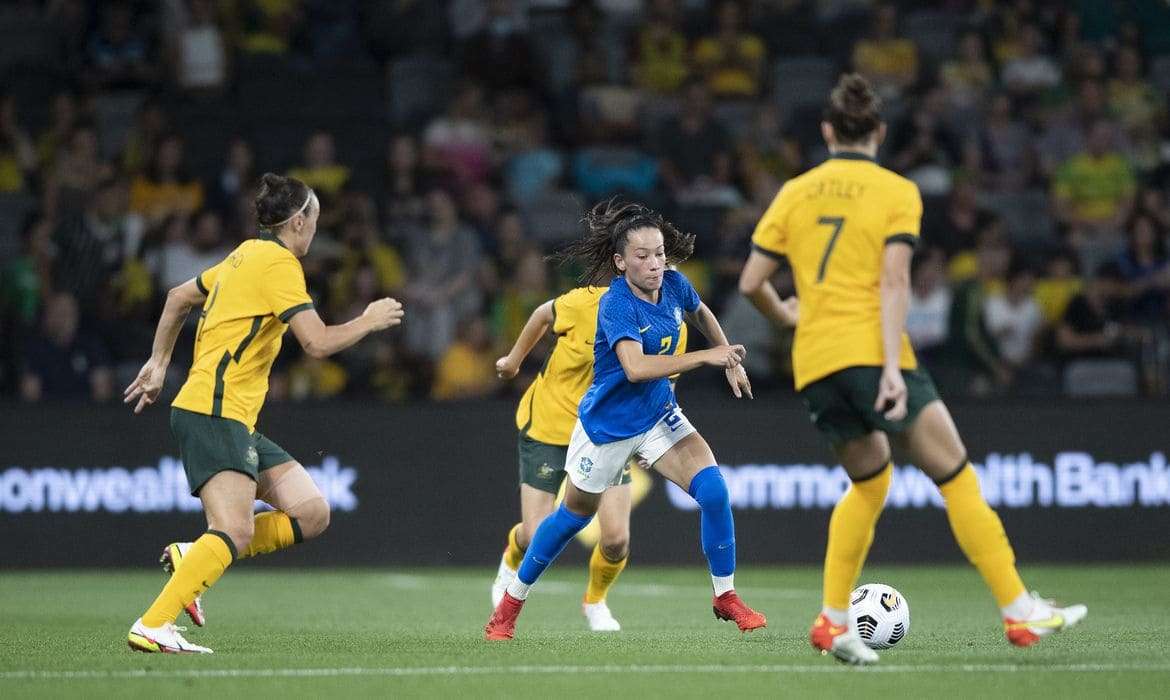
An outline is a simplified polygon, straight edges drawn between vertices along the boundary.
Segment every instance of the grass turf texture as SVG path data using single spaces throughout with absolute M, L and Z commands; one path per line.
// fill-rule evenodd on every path
M 189 637 L 216 650 L 213 656 L 145 655 L 131 652 L 124 643 L 128 626 L 154 596 L 163 580 L 160 572 L 25 572 L 0 574 L 0 697 L 60 697 L 260 696 L 525 697 L 710 697 L 845 696 L 868 699 L 890 697 L 1164 697 L 1170 678 L 1170 566 L 1027 567 L 1022 573 L 1040 591 L 1090 605 L 1089 617 L 1077 628 L 1025 651 L 1010 647 L 1004 640 L 992 602 L 974 571 L 964 567 L 872 567 L 862 580 L 888 583 L 903 591 L 911 606 L 911 633 L 873 669 L 851 669 L 814 654 L 806 640 L 807 627 L 819 606 L 818 569 L 745 567 L 736 577 L 746 601 L 768 614 L 769 628 L 747 635 L 713 618 L 705 570 L 634 567 L 624 573 L 608 601 L 624 628 L 617 634 L 588 633 L 579 607 L 585 579 L 584 566 L 557 566 L 537 585 L 522 615 L 514 643 L 485 643 L 482 638 L 493 571 L 465 569 L 315 571 L 233 568 L 204 599 L 210 626 L 188 630 Z

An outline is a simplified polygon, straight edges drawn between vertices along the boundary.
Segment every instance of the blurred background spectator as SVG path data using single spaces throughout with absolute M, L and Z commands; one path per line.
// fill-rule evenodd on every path
M 1170 364 L 1170 114 L 1170 9 L 1159 3 L 1118 3 L 1102 14 L 1082 2 L 815 2 L 811 0 L 475 0 L 364 2 L 166 0 L 155 2 L 70 0 L 0 8 L 0 27 L 34 27 L 29 40 L 0 46 L 0 390 L 30 400 L 67 395 L 104 399 L 144 354 L 165 293 L 256 233 L 250 208 L 257 173 L 270 169 L 296 175 L 315 187 L 324 204 L 318 237 L 304 265 L 318 307 L 330 322 L 344 321 L 380 295 L 399 295 L 409 309 L 403 330 L 317 363 L 286 342 L 272 379 L 273 400 L 354 395 L 389 401 L 455 399 L 518 389 L 494 381 L 490 362 L 509 345 L 533 307 L 573 285 L 576 270 L 551 267 L 545 257 L 577 232 L 582 210 L 599 198 L 618 195 L 642 199 L 697 236 L 695 258 L 683 267 L 739 340 L 752 344 L 751 368 L 759 382 L 789 392 L 788 337 L 768 329 L 737 295 L 735 282 L 755 223 L 785 181 L 821 161 L 826 153 L 818 128 L 825 96 L 842 70 L 858 69 L 880 86 L 889 133 L 878 160 L 917 182 L 924 196 L 923 247 L 915 257 L 908 329 L 921 357 L 947 394 L 1166 393 Z M 190 327 L 177 346 L 176 368 L 190 351 Z M 548 349 L 544 343 L 532 355 L 533 372 Z M 787 270 L 776 281 L 790 290 Z

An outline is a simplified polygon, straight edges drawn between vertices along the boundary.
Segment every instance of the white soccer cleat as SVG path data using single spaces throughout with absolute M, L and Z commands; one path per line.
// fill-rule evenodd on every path
M 583 613 L 587 620 L 591 630 L 595 632 L 616 632 L 621 630 L 621 625 L 614 617 L 604 600 L 594 604 L 583 603 L 582 607 Z
M 182 560 L 194 543 L 188 542 L 172 543 L 165 547 L 159 559 L 164 571 L 172 575 L 179 566 Z M 205 626 L 205 617 L 201 602 L 201 596 L 197 596 L 191 603 L 185 606 L 185 610 L 192 623 L 200 627 Z
M 841 662 L 852 665 L 869 665 L 879 662 L 879 655 L 863 643 L 857 632 L 846 625 L 834 625 L 823 612 L 816 619 L 810 631 L 810 641 L 813 647 L 823 654 L 831 654 Z
M 1034 601 L 1032 613 L 1025 620 L 1014 620 L 1010 618 L 1004 618 L 1005 635 L 1011 644 L 1021 647 L 1031 646 L 1039 642 L 1041 638 L 1072 627 L 1079 623 L 1087 614 L 1087 607 L 1081 604 L 1059 607 L 1051 600 L 1043 598 L 1034 590 L 1030 595 Z
M 517 575 L 517 571 L 509 567 L 506 562 L 506 549 L 504 554 L 501 558 L 496 578 L 491 588 L 491 599 L 493 610 L 498 607 L 508 587 Z
M 158 628 L 151 628 L 144 625 L 140 617 L 133 625 L 128 634 L 128 644 L 132 650 L 150 653 L 189 653 L 208 654 L 213 653 L 211 649 L 189 642 L 179 633 L 186 629 L 170 623 Z
M 832 655 L 840 661 L 852 665 L 869 665 L 877 663 L 879 659 L 878 653 L 866 646 L 854 629 L 836 637 L 833 641 L 831 649 Z

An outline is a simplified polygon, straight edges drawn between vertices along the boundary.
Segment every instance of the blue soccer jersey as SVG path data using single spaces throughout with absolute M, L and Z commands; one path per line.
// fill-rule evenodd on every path
M 579 417 L 586 433 L 594 444 L 606 444 L 645 433 L 667 414 L 674 405 L 674 394 L 670 380 L 666 377 L 639 383 L 628 382 L 615 349 L 616 344 L 625 338 L 641 342 L 645 355 L 670 355 L 674 352 L 683 322 L 683 314 L 696 311 L 700 304 L 699 296 L 685 276 L 675 270 L 666 270 L 657 305 L 636 297 L 623 277 L 616 277 L 600 301 L 594 351 L 594 379 L 579 405 Z

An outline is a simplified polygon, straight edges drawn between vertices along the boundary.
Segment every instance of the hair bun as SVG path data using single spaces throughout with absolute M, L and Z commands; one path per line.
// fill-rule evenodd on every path
M 303 207 L 309 194 L 309 188 L 297 178 L 281 176 L 271 172 L 265 172 L 260 179 L 260 186 L 255 198 L 256 219 L 261 228 L 268 228 L 283 223 L 299 209 Z
M 858 73 L 849 73 L 841 76 L 837 84 L 831 93 L 825 119 L 832 124 L 839 141 L 849 144 L 855 144 L 865 141 L 880 124 L 880 113 L 881 101 L 866 79 Z

